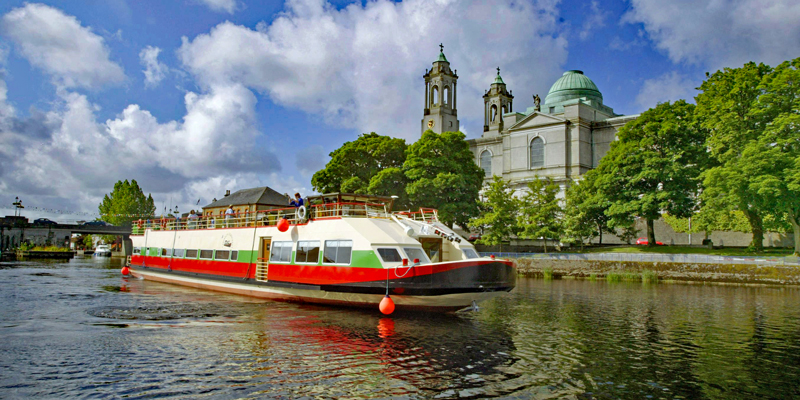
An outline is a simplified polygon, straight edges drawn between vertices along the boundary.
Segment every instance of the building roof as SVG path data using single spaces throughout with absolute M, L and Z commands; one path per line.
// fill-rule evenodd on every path
M 443 52 L 444 51 L 440 51 L 440 53 L 436 62 L 448 62 L 448 61 L 445 56 Z
M 582 71 L 576 70 L 571 70 L 564 73 L 552 86 L 545 100 L 545 106 L 550 107 L 566 101 L 579 98 L 583 98 L 597 102 L 598 104 L 602 104 L 603 97 L 600 91 L 591 79 L 584 75 Z
M 240 190 L 222 198 L 204 207 L 205 208 L 211 208 L 222 207 L 232 205 L 247 205 L 251 204 L 272 205 L 282 207 L 288 207 L 289 198 L 285 195 L 280 193 L 266 186 Z

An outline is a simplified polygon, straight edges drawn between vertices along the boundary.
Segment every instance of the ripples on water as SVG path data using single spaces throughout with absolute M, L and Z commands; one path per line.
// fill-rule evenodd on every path
M 0 398 L 135 398 L 170 396 L 186 398 L 571 398 L 788 398 L 800 396 L 800 291 L 796 288 L 768 288 L 666 284 L 650 285 L 563 280 L 551 281 L 520 279 L 514 292 L 485 304 L 480 312 L 454 315 L 432 314 L 406 314 L 383 317 L 375 310 L 332 308 L 266 301 L 120 277 L 121 260 L 97 260 L 86 258 L 64 263 L 21 262 L 0 264 Z

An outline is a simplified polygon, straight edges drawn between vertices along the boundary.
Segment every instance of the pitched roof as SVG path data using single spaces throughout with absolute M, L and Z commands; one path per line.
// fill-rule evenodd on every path
M 270 205 L 281 207 L 288 207 L 289 199 L 286 195 L 279 193 L 272 189 L 267 186 L 240 190 L 218 200 L 204 207 L 209 208 L 222 207 L 232 205 L 247 205 L 251 204 Z

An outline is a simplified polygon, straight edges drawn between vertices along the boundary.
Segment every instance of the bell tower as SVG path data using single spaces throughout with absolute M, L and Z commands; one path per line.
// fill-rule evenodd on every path
M 457 96 L 456 84 L 458 78 L 456 71 L 452 71 L 443 51 L 443 45 L 440 43 L 440 53 L 437 60 L 433 62 L 433 66 L 430 71 L 426 70 L 424 77 L 425 83 L 425 104 L 422 122 L 422 133 L 429 130 L 439 133 L 459 130 L 459 122 L 457 116 L 456 100 Z
M 505 84 L 500 75 L 500 69 L 498 66 L 497 71 L 497 75 L 489 90 L 483 95 L 484 103 L 484 137 L 499 135 L 504 130 L 503 121 L 503 114 L 512 112 L 513 96 L 507 89 Z

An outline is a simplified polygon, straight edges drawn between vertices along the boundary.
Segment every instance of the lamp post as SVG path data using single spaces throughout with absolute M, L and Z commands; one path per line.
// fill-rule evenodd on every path
M 22 203 L 18 196 L 16 197 L 15 198 L 15 202 L 14 202 L 11 204 L 15 206 L 15 217 L 21 215 L 21 213 L 20 209 L 23 209 L 24 207 L 22 204 Z

